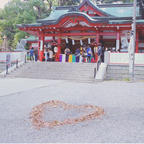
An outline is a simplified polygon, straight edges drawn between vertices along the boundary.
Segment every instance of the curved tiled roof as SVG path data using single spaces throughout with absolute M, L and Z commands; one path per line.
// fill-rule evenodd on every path
M 116 17 L 132 17 L 133 15 L 133 7 L 126 7 L 120 6 L 122 7 L 104 7 L 100 9 L 104 11 L 107 13 Z M 139 9 L 137 6 L 137 16 L 139 16 Z
M 39 23 L 32 24 L 28 24 L 16 25 L 19 27 L 38 27 L 46 25 L 50 25 L 57 24 L 65 17 L 70 16 L 81 16 L 83 17 L 91 23 L 101 23 L 118 24 L 130 23 L 132 22 L 133 10 L 132 4 L 109 4 L 97 5 L 97 6 L 90 0 L 85 0 L 78 6 L 67 6 L 55 7 L 55 8 L 47 18 L 36 21 Z M 99 11 L 104 14 L 105 14 L 105 17 L 91 17 L 87 14 L 83 12 L 78 11 L 86 2 L 90 5 L 95 9 Z M 137 7 L 137 16 L 140 17 L 139 14 L 139 7 Z M 137 23 L 143 23 L 144 21 L 137 20 Z
M 107 16 L 111 16 L 111 15 L 102 10 L 97 6 L 90 0 L 83 0 L 83 1 L 78 7 L 79 10 L 85 3 L 87 3 L 96 10 Z
M 59 18 L 58 16 L 56 20 L 48 19 L 39 20 L 39 23 L 33 24 L 28 24 L 18 25 L 18 27 L 24 26 L 25 27 L 31 27 L 32 26 L 37 27 L 47 25 L 53 25 L 57 24 L 64 18 L 68 16 L 81 16 L 88 20 L 89 22 L 94 23 L 105 23 L 108 21 L 104 19 L 103 20 L 99 19 L 99 20 L 94 19 L 85 13 L 81 12 L 69 12 L 64 14 L 62 14 Z
M 67 10 L 56 10 L 52 11 L 50 15 L 48 16 L 50 17 L 45 17 L 47 18 L 39 20 L 36 22 L 42 22 L 50 20 L 51 21 L 55 21 L 60 17 L 63 15 L 67 14 L 69 11 L 70 10 L 65 9 Z
M 32 36 L 32 35 L 26 39 L 28 42 L 37 41 L 39 40 L 38 37 Z

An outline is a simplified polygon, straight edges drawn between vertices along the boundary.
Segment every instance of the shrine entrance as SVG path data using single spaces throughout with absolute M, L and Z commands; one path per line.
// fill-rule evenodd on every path
M 58 62 L 62 60 L 61 56 L 64 56 L 66 47 L 70 49 L 70 54 L 75 55 L 77 49 L 79 49 L 84 46 L 85 48 L 90 47 L 91 49 L 93 58 L 95 58 L 96 52 L 94 48 L 101 44 L 104 51 L 107 47 L 107 49 L 112 52 L 122 52 L 123 47 L 127 47 L 128 43 L 130 39 L 129 35 L 131 31 L 131 21 L 127 21 L 122 17 L 117 17 L 104 11 L 108 8 L 102 8 L 106 6 L 100 7 L 95 5 L 89 0 L 84 0 L 79 6 L 75 7 L 56 7 L 47 18 L 39 20 L 34 24 L 23 24 L 18 26 L 20 30 L 27 32 L 32 35 L 38 36 L 38 42 L 39 60 L 43 62 L 45 50 L 47 49 L 47 43 L 51 48 L 54 54 L 54 60 Z M 143 52 L 144 43 L 139 44 L 140 37 L 143 43 L 142 34 L 140 33 L 140 29 L 142 29 L 139 24 L 139 33 L 137 30 L 136 43 L 136 52 L 139 52 L 139 46 Z M 46 42 L 46 37 L 51 38 L 51 42 Z M 128 7 L 125 4 L 124 7 Z M 118 12 L 120 11 L 115 11 Z M 97 61 L 92 61 L 95 62 Z

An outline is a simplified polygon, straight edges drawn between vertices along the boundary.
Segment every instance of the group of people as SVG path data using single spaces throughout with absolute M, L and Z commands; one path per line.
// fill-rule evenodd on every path
M 82 62 L 91 62 L 92 59 L 96 61 L 104 61 L 104 48 L 100 45 L 102 44 L 99 44 L 93 48 L 95 49 L 93 51 L 91 47 L 90 46 L 90 45 L 81 46 L 81 47 L 76 49 L 75 52 L 75 54 L 74 54 L 76 58 L 76 62 L 79 62 L 80 60 L 80 58 L 82 58 Z M 71 53 L 70 49 L 68 48 L 66 48 L 64 54 L 65 52 L 66 58 L 66 62 L 68 62 L 69 56 Z
M 54 59 L 54 54 L 52 50 L 50 49 L 46 49 L 44 53 L 44 56 L 43 61 L 53 61 Z M 29 50 L 30 60 L 31 61 L 37 61 L 38 59 L 38 49 L 37 48 L 33 48 L 33 47 Z
M 92 60 L 97 62 L 98 61 L 102 61 L 103 63 L 104 59 L 104 49 L 101 44 L 99 44 L 95 46 L 93 50 L 92 49 L 90 45 L 86 45 L 82 46 L 81 47 L 76 49 L 74 54 L 75 56 L 76 62 L 80 62 L 80 58 L 82 62 L 91 62 Z M 50 48 L 46 48 L 48 49 L 45 49 L 44 54 L 43 61 L 54 61 L 55 59 L 55 53 L 57 53 Z M 29 52 L 30 56 L 30 60 L 33 61 L 35 60 L 36 62 L 38 59 L 38 49 L 35 49 L 32 47 Z M 72 53 L 70 49 L 67 47 L 64 52 L 66 56 L 66 62 L 70 61 L 69 60 L 69 57 Z
M 37 61 L 38 59 L 38 49 L 35 49 L 32 47 L 29 52 L 30 56 L 30 60 L 33 61 Z
M 48 61 L 53 61 L 54 59 L 54 53 L 51 48 L 47 49 L 46 49 L 44 53 L 44 57 L 45 59 L 43 60 Z

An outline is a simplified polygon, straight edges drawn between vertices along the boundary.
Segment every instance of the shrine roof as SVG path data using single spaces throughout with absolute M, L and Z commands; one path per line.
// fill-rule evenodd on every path
M 75 11 L 70 11 L 72 12 L 67 12 L 67 13 L 60 15 L 62 16 L 57 17 L 57 19 L 56 20 L 52 20 L 51 18 L 51 20 L 47 20 L 47 19 L 39 21 L 40 22 L 44 25 L 56 24 L 62 19 L 67 16 L 74 16 L 72 15 L 82 16 L 86 18 L 89 22 L 94 23 L 101 22 L 101 23 L 107 20 L 103 19 L 94 19 L 87 14 L 83 12 Z
M 90 0 L 83 0 L 83 1 L 78 7 L 79 11 L 80 9 L 84 4 L 85 6 L 85 2 L 86 3 L 92 7 L 94 9 L 100 12 L 105 15 L 110 16 L 112 16 L 108 13 L 107 13 L 100 8 Z
M 64 9 L 60 10 L 54 10 L 50 13 L 49 17 L 47 17 L 43 19 L 38 20 L 38 22 L 49 21 L 55 21 L 60 17 L 65 14 L 69 12 L 69 10 L 67 9 L 62 10 Z
M 132 17 L 133 15 L 133 7 L 127 7 L 123 6 L 119 7 L 113 7 L 115 6 L 111 7 L 104 7 L 100 9 L 107 13 L 115 17 Z M 138 6 L 136 12 L 137 10 L 137 16 L 139 16 L 139 9 Z
M 79 9 L 85 1 L 89 2 L 91 5 L 103 13 L 104 13 L 108 16 L 105 17 L 112 18 L 110 17 L 118 18 L 123 17 L 121 18 L 128 17 L 132 17 L 133 15 L 133 8 L 132 4 L 105 4 L 97 5 L 97 6 L 92 3 L 92 1 L 88 0 L 84 0 L 83 3 L 80 4 L 80 6 L 65 6 L 55 7 L 55 8 L 47 18 L 36 21 L 39 22 L 44 22 L 49 21 L 50 23 L 54 22 L 60 18 L 62 16 L 66 14 L 71 14 L 72 12 L 74 13 L 78 12 L 80 14 L 85 14 L 84 12 L 80 12 Z M 137 16 L 139 16 L 139 7 L 137 7 Z M 100 17 L 98 18 L 102 18 L 102 19 L 104 18 Z M 93 18 L 92 16 L 91 18 Z
M 18 24 L 15 26 L 20 27 L 39 27 L 43 25 L 40 23 L 32 23 L 30 24 Z
M 37 22 L 38 23 L 17 25 L 19 27 L 39 27 L 45 25 L 54 25 L 59 23 L 61 19 L 67 16 L 77 15 L 78 16 L 82 16 L 92 23 L 103 23 L 116 24 L 131 23 L 133 14 L 133 5 L 131 4 L 104 4 L 96 5 L 90 0 L 85 0 L 78 6 L 65 6 L 55 7 L 52 11 L 49 16 L 43 19 L 37 20 Z M 107 14 L 104 16 L 90 16 L 86 13 L 85 12 L 81 12 L 80 9 L 85 3 L 87 3 L 95 9 L 103 13 L 103 14 Z M 137 7 L 137 17 L 140 17 L 139 12 L 139 7 Z M 141 20 L 137 21 L 140 23 L 144 23 L 144 21 L 143 20 L 139 21 Z
M 31 41 L 37 41 L 38 39 L 38 37 L 32 36 L 31 36 L 26 39 L 26 40 L 30 42 Z
M 140 20 L 136 20 L 136 23 L 140 24 L 144 24 L 144 19 L 138 19 Z
M 109 20 L 109 24 L 119 24 L 132 23 L 132 21 L 130 20 Z M 137 19 L 136 22 L 138 24 L 144 24 L 144 20 L 140 19 Z

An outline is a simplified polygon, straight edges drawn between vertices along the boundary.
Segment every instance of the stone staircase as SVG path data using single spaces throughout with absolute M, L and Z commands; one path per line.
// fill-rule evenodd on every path
M 106 76 L 106 80 L 128 80 L 129 78 L 129 69 L 128 65 L 108 65 L 107 68 Z M 135 73 L 135 80 L 144 80 L 144 66 L 135 66 L 134 75 Z
M 0 63 L 0 72 L 3 72 L 6 68 L 6 64 L 4 63 Z
M 24 65 L 24 66 L 9 74 L 8 77 L 26 78 L 43 79 L 60 80 L 71 80 L 85 82 L 93 82 L 94 80 L 94 67 L 97 65 L 94 63 L 69 63 L 51 62 L 28 62 L 28 63 Z

